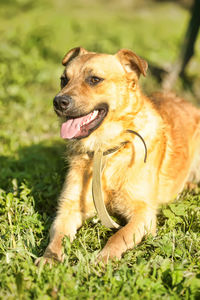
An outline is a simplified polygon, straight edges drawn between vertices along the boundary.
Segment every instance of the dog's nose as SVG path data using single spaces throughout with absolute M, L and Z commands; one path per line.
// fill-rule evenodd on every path
M 67 95 L 59 95 L 55 96 L 55 97 L 53 101 L 54 108 L 57 110 L 65 111 L 69 107 L 72 102 L 72 100 L 71 96 Z

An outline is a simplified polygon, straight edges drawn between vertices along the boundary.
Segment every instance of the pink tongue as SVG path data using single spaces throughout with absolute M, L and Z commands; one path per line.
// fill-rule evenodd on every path
M 90 116 L 90 114 L 83 117 L 72 119 L 71 119 L 66 122 L 62 124 L 61 129 L 61 137 L 64 139 L 72 139 L 72 138 L 80 135 L 81 133 L 81 132 L 80 128 L 83 123 L 87 121 L 87 120 Z

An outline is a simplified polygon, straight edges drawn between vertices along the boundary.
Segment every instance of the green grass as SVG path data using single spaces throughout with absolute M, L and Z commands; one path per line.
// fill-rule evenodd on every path
M 59 125 L 52 108 L 52 99 L 59 89 L 59 77 L 62 71 L 61 59 L 70 48 L 80 45 L 88 49 L 113 53 L 120 48 L 130 48 L 153 64 L 164 67 L 174 62 L 186 27 L 189 16 L 187 11 L 173 3 L 156 4 L 150 1 L 135 1 L 135 5 L 129 1 L 65 1 L 1 0 L 0 41 L 0 221 L 0 299 L 167 299 L 200 299 L 200 187 L 191 192 L 185 191 L 176 203 L 162 207 L 158 219 L 158 234 L 154 238 L 150 236 L 134 249 L 126 253 L 120 262 L 109 263 L 106 268 L 95 264 L 96 255 L 113 232 L 105 228 L 95 218 L 86 222 L 77 234 L 77 238 L 71 245 L 66 237 L 63 243 L 66 256 L 63 264 L 57 264 L 51 268 L 47 265 L 37 268 L 34 264 L 35 258 L 41 255 L 48 243 L 48 232 L 56 211 L 57 200 L 67 169 L 65 154 L 65 143 L 59 139 Z M 199 79 L 200 55 L 200 35 L 196 45 L 196 55 L 189 64 L 187 71 L 188 77 L 186 81 L 179 80 L 175 88 L 177 92 L 192 101 L 197 102 L 200 97 Z M 144 88 L 147 93 L 159 88 L 159 82 L 149 73 L 147 78 L 141 81 Z

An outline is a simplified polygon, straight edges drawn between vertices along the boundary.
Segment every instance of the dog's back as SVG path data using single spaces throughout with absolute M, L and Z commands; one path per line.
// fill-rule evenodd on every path
M 166 132 L 168 141 L 168 145 L 170 149 L 170 159 L 168 163 L 170 167 L 167 168 L 168 175 L 170 174 L 172 179 L 174 178 L 178 186 L 177 178 L 180 178 L 180 182 L 183 181 L 179 193 L 183 188 L 185 183 L 192 181 L 200 182 L 200 114 L 200 110 L 194 106 L 190 103 L 181 98 L 177 97 L 174 93 L 156 93 L 152 95 L 151 100 L 155 108 L 163 118 L 166 128 L 165 132 Z M 185 177 L 185 180 L 182 179 Z M 181 176 L 181 172 L 183 175 Z

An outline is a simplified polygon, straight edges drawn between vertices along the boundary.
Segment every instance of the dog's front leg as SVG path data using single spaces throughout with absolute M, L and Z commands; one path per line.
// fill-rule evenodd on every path
M 111 259 L 115 258 L 120 259 L 123 253 L 127 250 L 132 248 L 136 245 L 141 242 L 142 238 L 147 234 L 150 233 L 155 236 L 156 228 L 156 210 L 149 207 L 144 203 L 141 202 L 136 205 L 128 223 L 112 236 L 111 236 L 103 249 L 98 256 L 98 260 L 107 263 L 109 258 Z
M 91 186 L 91 179 L 90 162 L 87 160 L 77 160 L 72 161 L 70 170 L 68 174 L 64 185 L 63 190 L 59 199 L 59 206 L 58 210 L 57 215 L 51 227 L 50 232 L 50 242 L 44 253 L 43 258 L 45 262 L 49 262 L 53 259 L 60 261 L 62 261 L 62 240 L 64 236 L 68 236 L 72 242 L 74 238 L 77 230 L 82 224 L 83 220 L 92 215 L 94 211 L 94 206 L 92 201 Z M 36 262 L 37 265 L 40 261 L 41 257 Z

